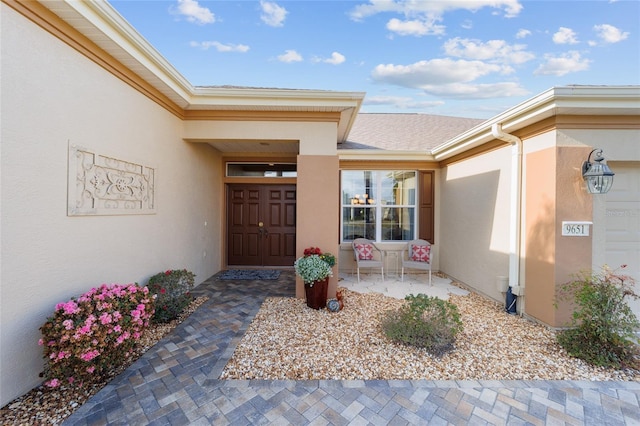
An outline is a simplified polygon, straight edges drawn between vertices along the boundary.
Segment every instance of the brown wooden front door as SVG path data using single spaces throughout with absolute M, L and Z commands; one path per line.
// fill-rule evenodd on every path
M 295 260 L 296 220 L 296 185 L 229 184 L 227 198 L 227 242 L 228 246 L 227 261 L 228 265 L 258 266 L 292 266 Z

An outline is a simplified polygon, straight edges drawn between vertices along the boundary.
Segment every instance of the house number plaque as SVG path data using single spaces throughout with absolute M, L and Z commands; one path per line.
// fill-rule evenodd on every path
M 588 222 L 582 221 L 578 222 L 572 221 L 562 221 L 562 236 L 590 236 L 590 226 L 593 222 Z

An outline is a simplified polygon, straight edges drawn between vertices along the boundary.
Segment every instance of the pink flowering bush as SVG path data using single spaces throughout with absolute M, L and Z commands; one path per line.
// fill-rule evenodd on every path
M 38 343 L 44 347 L 44 357 L 47 362 L 43 375 L 46 380 L 45 384 L 50 387 L 56 387 L 63 383 L 76 384 L 80 385 L 100 379 L 113 368 L 130 360 L 137 341 L 148 326 L 154 311 L 154 298 L 147 287 L 141 287 L 136 284 L 121 285 L 117 284 L 109 285 L 104 284 L 78 297 L 56 305 L 54 313 L 41 328 L 42 337 Z
M 166 323 L 178 317 L 192 301 L 193 297 L 190 292 L 194 285 L 195 279 L 195 274 L 185 269 L 180 270 L 169 270 L 158 273 L 151 277 L 147 285 L 151 293 L 156 295 L 155 312 L 152 320 L 157 323 Z

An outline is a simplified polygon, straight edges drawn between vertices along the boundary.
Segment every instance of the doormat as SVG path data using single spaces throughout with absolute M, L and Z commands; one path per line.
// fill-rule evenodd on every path
M 277 280 L 280 275 L 280 270 L 227 270 L 220 273 L 218 277 L 219 280 Z

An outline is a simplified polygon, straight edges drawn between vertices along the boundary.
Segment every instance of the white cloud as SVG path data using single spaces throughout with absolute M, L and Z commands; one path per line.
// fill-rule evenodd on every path
M 243 53 L 249 51 L 249 46 L 240 44 L 224 44 L 217 41 L 205 41 L 201 42 L 191 41 L 189 46 L 200 48 L 204 50 L 207 50 L 212 47 L 221 52 L 241 52 Z
M 361 4 L 354 7 L 352 11 L 349 14 L 350 18 L 356 21 L 360 21 L 370 16 L 380 13 L 390 12 L 401 13 L 401 9 L 398 4 L 394 1 L 376 0 L 370 0 L 370 3 Z
M 545 63 L 541 64 L 534 72 L 535 75 L 547 75 L 562 76 L 574 72 L 588 70 L 591 61 L 587 59 L 582 58 L 579 52 L 575 51 L 571 51 L 559 56 L 545 55 Z
M 302 57 L 297 51 L 293 50 L 286 50 L 285 54 L 280 55 L 277 57 L 279 61 L 287 63 L 298 62 L 302 61 L 303 59 Z
M 417 20 L 410 20 L 402 21 L 394 17 L 393 19 L 389 20 L 386 26 L 388 30 L 403 36 L 410 35 L 416 36 L 433 35 L 440 35 L 445 33 L 445 27 L 441 25 L 436 24 L 435 21 Z
M 504 73 L 508 67 L 476 60 L 470 61 L 460 59 L 456 60 L 447 58 L 422 61 L 407 65 L 379 64 L 372 72 L 371 76 L 374 81 L 404 87 L 423 90 L 425 93 L 441 97 L 461 99 L 486 99 L 496 97 L 522 96 L 530 93 L 516 82 L 502 82 L 486 84 L 471 84 L 474 80 L 492 73 Z
M 560 27 L 558 31 L 553 35 L 553 42 L 557 44 L 578 44 L 577 35 L 572 29 L 564 27 Z
M 362 20 L 367 17 L 380 13 L 395 13 L 403 15 L 406 17 L 420 17 L 427 21 L 435 21 L 440 19 L 444 13 L 457 10 L 463 10 L 476 11 L 485 7 L 490 7 L 495 9 L 504 10 L 504 15 L 509 18 L 517 16 L 522 9 L 522 5 L 516 0 L 484 0 L 462 1 L 414 1 L 392 0 L 370 0 L 369 2 L 358 5 L 350 12 L 351 19 L 358 21 Z
M 611 25 L 607 24 L 603 24 L 601 25 L 595 25 L 594 30 L 599 38 L 605 43 L 610 44 L 619 42 L 628 38 L 630 32 L 623 32 L 619 29 Z
M 277 27 L 283 26 L 284 21 L 288 12 L 285 8 L 273 2 L 261 1 L 260 4 L 262 10 L 261 19 L 263 22 L 270 26 Z
M 387 105 L 394 106 L 399 109 L 417 109 L 432 108 L 444 105 L 445 101 L 416 101 L 412 98 L 408 97 L 388 96 L 374 96 L 370 97 L 365 97 L 363 101 L 363 106 L 368 106 Z
M 513 82 L 502 82 L 491 84 L 477 84 L 455 83 L 440 85 L 428 85 L 422 88 L 426 93 L 441 97 L 456 99 L 486 99 L 502 97 L 523 96 L 530 93 L 518 84 Z
M 421 61 L 408 65 L 381 64 L 375 67 L 371 74 L 374 81 L 410 88 L 422 88 L 433 85 L 446 84 L 472 81 L 482 76 L 492 73 L 503 72 L 503 67 L 495 64 L 490 64 L 480 61 L 452 60 L 453 59 L 432 59 L 434 60 Z
M 526 45 L 522 44 L 509 45 L 505 40 L 490 40 L 486 42 L 473 39 L 464 39 L 459 37 L 448 40 L 443 47 L 446 54 L 451 56 L 474 60 L 489 60 L 498 61 L 502 63 L 508 63 L 521 64 L 530 60 L 534 59 L 535 55 L 533 53 L 526 51 Z
M 516 38 L 520 39 L 525 38 L 531 35 L 532 34 L 530 30 L 525 29 L 521 29 L 517 32 L 516 37 Z
M 312 57 L 311 60 L 314 63 L 326 63 L 334 65 L 338 65 L 344 63 L 346 59 L 344 55 L 343 55 L 338 52 L 333 52 L 330 58 L 324 58 L 317 56 Z
M 193 22 L 199 24 L 207 24 L 216 22 L 215 16 L 208 8 L 200 6 L 197 0 L 178 0 L 177 7 L 171 9 L 173 13 L 184 16 L 189 22 Z
M 335 65 L 341 64 L 341 63 L 345 62 L 345 56 L 337 52 L 333 52 L 330 58 L 323 60 L 323 62 Z

